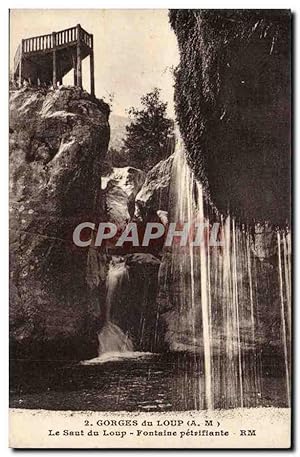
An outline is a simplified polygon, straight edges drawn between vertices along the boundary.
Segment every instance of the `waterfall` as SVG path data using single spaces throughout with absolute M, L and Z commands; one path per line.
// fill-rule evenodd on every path
M 287 332 L 291 330 L 291 318 L 290 285 L 288 277 L 288 266 L 287 266 L 290 261 L 288 258 L 288 254 L 286 250 L 286 246 L 287 244 L 286 239 L 281 240 L 281 236 L 279 232 L 277 233 L 278 251 L 279 279 L 280 293 L 281 317 L 283 346 L 285 359 L 286 390 L 287 394 L 287 402 L 290 407 L 290 391 L 289 358 L 289 351 L 288 336 Z M 286 291 L 286 301 L 284 298 L 284 285 L 282 267 L 282 243 L 283 245 L 283 260 L 284 272 Z M 286 313 L 288 316 L 288 330 L 286 324 Z
M 123 258 L 116 256 L 112 256 L 109 267 L 106 279 L 106 291 L 105 310 L 103 318 L 104 321 L 101 329 L 98 333 L 98 357 L 80 362 L 83 365 L 95 365 L 115 361 L 122 361 L 128 359 L 143 360 L 156 355 L 149 352 L 143 352 L 135 351 L 133 344 L 128 334 L 123 332 L 123 330 L 111 320 L 112 309 L 116 304 L 120 305 L 126 299 L 126 295 L 125 291 L 128 286 L 129 277 L 128 268 Z
M 201 183 L 197 181 L 187 162 L 183 145 L 177 141 L 174 157 L 169 196 L 169 220 L 176 221 L 180 231 L 186 222 L 191 226 L 187 247 L 175 241 L 170 248 L 165 247 L 159 275 L 159 288 L 170 302 L 166 338 L 172 350 L 187 350 L 194 355 L 194 367 L 199 373 L 199 381 L 194 399 L 195 409 L 204 409 L 259 406 L 263 393 L 262 376 L 264 348 L 268 348 L 271 335 L 283 360 L 282 368 L 285 372 L 286 406 L 290 401 L 289 376 L 291 329 L 290 319 L 291 307 L 291 261 L 290 257 L 291 243 L 289 230 L 277 231 L 277 257 L 264 253 L 262 243 L 257 246 L 252 227 L 240 224 L 229 214 L 225 216 L 218 213 L 211 204 Z M 199 246 L 192 243 L 194 239 L 194 225 L 197 221 L 204 223 L 203 239 Z M 209 246 L 209 239 L 215 222 L 219 224 L 218 239 L 221 245 Z M 268 231 L 268 227 L 261 227 L 262 239 L 275 233 L 273 229 Z M 269 321 L 263 317 L 269 313 L 273 314 Z M 275 328 L 267 328 L 274 322 Z
M 111 310 L 115 300 L 122 298 L 122 287 L 128 280 L 128 271 L 124 261 L 120 261 L 119 259 L 113 258 L 110 263 L 106 281 L 106 295 L 105 312 L 104 325 L 98 334 L 99 348 L 98 352 L 100 357 L 103 353 L 112 352 L 129 352 L 133 351 L 133 345 L 128 335 L 125 335 L 121 329 L 115 324 L 111 322 Z

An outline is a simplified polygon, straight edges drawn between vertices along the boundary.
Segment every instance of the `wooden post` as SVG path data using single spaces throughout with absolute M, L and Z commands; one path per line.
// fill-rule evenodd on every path
M 81 33 L 80 35 L 81 28 L 79 24 L 77 26 L 77 83 L 76 85 L 81 88 L 82 88 L 82 71 L 81 52 Z
M 22 86 L 22 67 L 23 51 L 23 44 L 24 40 L 22 38 L 20 52 L 19 70 L 19 82 L 18 82 L 20 89 Z
M 56 32 L 54 32 L 52 33 L 53 47 L 53 79 L 52 84 L 53 82 L 53 87 L 56 88 L 57 86 L 57 68 L 56 51 Z
M 76 54 L 72 52 L 72 56 L 73 70 L 74 81 L 73 83 L 75 87 L 77 84 L 77 58 Z
M 90 86 L 91 94 L 94 98 L 95 95 L 94 78 L 94 61 L 93 42 L 93 36 L 91 33 L 91 42 L 90 61 Z

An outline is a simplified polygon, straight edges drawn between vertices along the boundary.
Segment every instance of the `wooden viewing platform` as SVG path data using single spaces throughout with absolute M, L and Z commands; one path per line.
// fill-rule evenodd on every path
M 91 93 L 94 97 L 94 65 L 93 42 L 93 35 L 87 32 L 78 24 L 77 26 L 54 33 L 23 39 L 17 49 L 14 59 L 14 77 L 21 87 L 25 79 L 35 85 L 52 84 L 55 88 L 58 83 L 62 84 L 62 79 L 70 70 L 74 69 L 74 85 L 82 88 L 82 60 L 90 55 L 90 87 Z

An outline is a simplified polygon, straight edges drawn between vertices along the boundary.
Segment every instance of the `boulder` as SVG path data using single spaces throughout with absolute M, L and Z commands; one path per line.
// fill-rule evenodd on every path
M 169 187 L 171 178 L 173 158 L 174 156 L 172 155 L 165 160 L 161 161 L 148 172 L 144 183 L 136 197 L 135 202 L 135 218 L 143 222 L 154 221 L 158 219 L 162 221 L 162 223 L 166 222 L 169 203 Z
M 10 98 L 10 280 L 11 287 L 10 316 L 11 349 L 14 357 L 51 360 L 63 358 L 73 359 L 96 355 L 97 351 L 96 331 L 99 324 L 100 310 L 104 292 L 106 260 L 101 252 L 77 247 L 72 240 L 73 229 L 80 223 L 86 221 L 96 222 L 103 217 L 100 192 L 97 192 L 101 173 L 101 163 L 105 157 L 109 140 L 109 107 L 102 101 L 94 98 L 79 88 L 72 87 L 55 90 L 23 89 L 11 91 Z
M 145 180 L 145 173 L 141 170 L 127 166 L 128 167 L 113 168 L 109 174 L 101 178 L 101 187 L 105 196 L 105 206 L 108 220 L 118 225 L 119 228 L 123 228 L 132 217 L 134 213 L 134 206 L 135 198 Z

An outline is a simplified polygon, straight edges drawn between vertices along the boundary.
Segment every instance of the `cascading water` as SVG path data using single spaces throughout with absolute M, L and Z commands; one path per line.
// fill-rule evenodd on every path
M 124 261 L 123 262 L 119 262 L 112 258 L 109 268 L 106 281 L 107 287 L 105 310 L 105 319 L 103 327 L 98 334 L 99 348 L 99 357 L 104 353 L 111 352 L 128 352 L 133 351 L 133 345 L 128 335 L 125 335 L 119 327 L 110 321 L 111 313 L 111 309 L 114 302 L 120 295 L 124 282 L 128 281 L 128 271 Z
M 110 262 L 106 280 L 106 295 L 104 321 L 101 329 L 98 334 L 98 357 L 80 363 L 84 365 L 91 365 L 101 363 L 112 360 L 121 359 L 125 354 L 127 358 L 129 357 L 137 357 L 139 353 L 133 353 L 133 345 L 128 335 L 123 332 L 120 327 L 111 321 L 111 310 L 115 300 L 121 300 L 124 284 L 128 282 L 128 271 L 124 261 L 115 255 Z
M 194 354 L 194 369 L 198 371 L 198 384 L 191 387 L 195 409 L 203 409 L 259 406 L 264 394 L 263 377 L 263 348 L 268 347 L 270 335 L 281 340 L 274 342 L 283 363 L 280 362 L 279 371 L 284 367 L 285 375 L 286 406 L 289 406 L 290 391 L 289 387 L 291 326 L 290 321 L 291 295 L 291 248 L 290 233 L 286 231 L 277 231 L 277 256 L 270 257 L 270 261 L 261 260 L 255 253 L 255 239 L 251 227 L 239 224 L 228 214 L 225 218 L 212 208 L 201 185 L 197 180 L 187 163 L 183 146 L 177 142 L 174 158 L 170 188 L 169 220 L 178 222 L 178 231 L 186 222 L 191 223 L 190 239 L 194 237 L 193 228 L 195 222 L 203 222 L 207 228 L 203 233 L 203 242 L 194 247 L 190 241 L 185 247 L 174 241 L 172 247 L 165 250 L 159 276 L 160 290 L 169 301 L 171 318 L 167 319 L 167 338 L 172 350 L 187 350 Z M 209 239 L 213 221 L 219 223 L 218 239 L 221 245 L 217 246 L 209 246 Z M 270 309 L 273 328 L 266 330 L 269 323 L 263 319 Z M 187 375 L 182 389 L 184 396 L 190 380 Z M 273 288 L 273 294 L 266 295 L 264 291 L 265 287 Z

